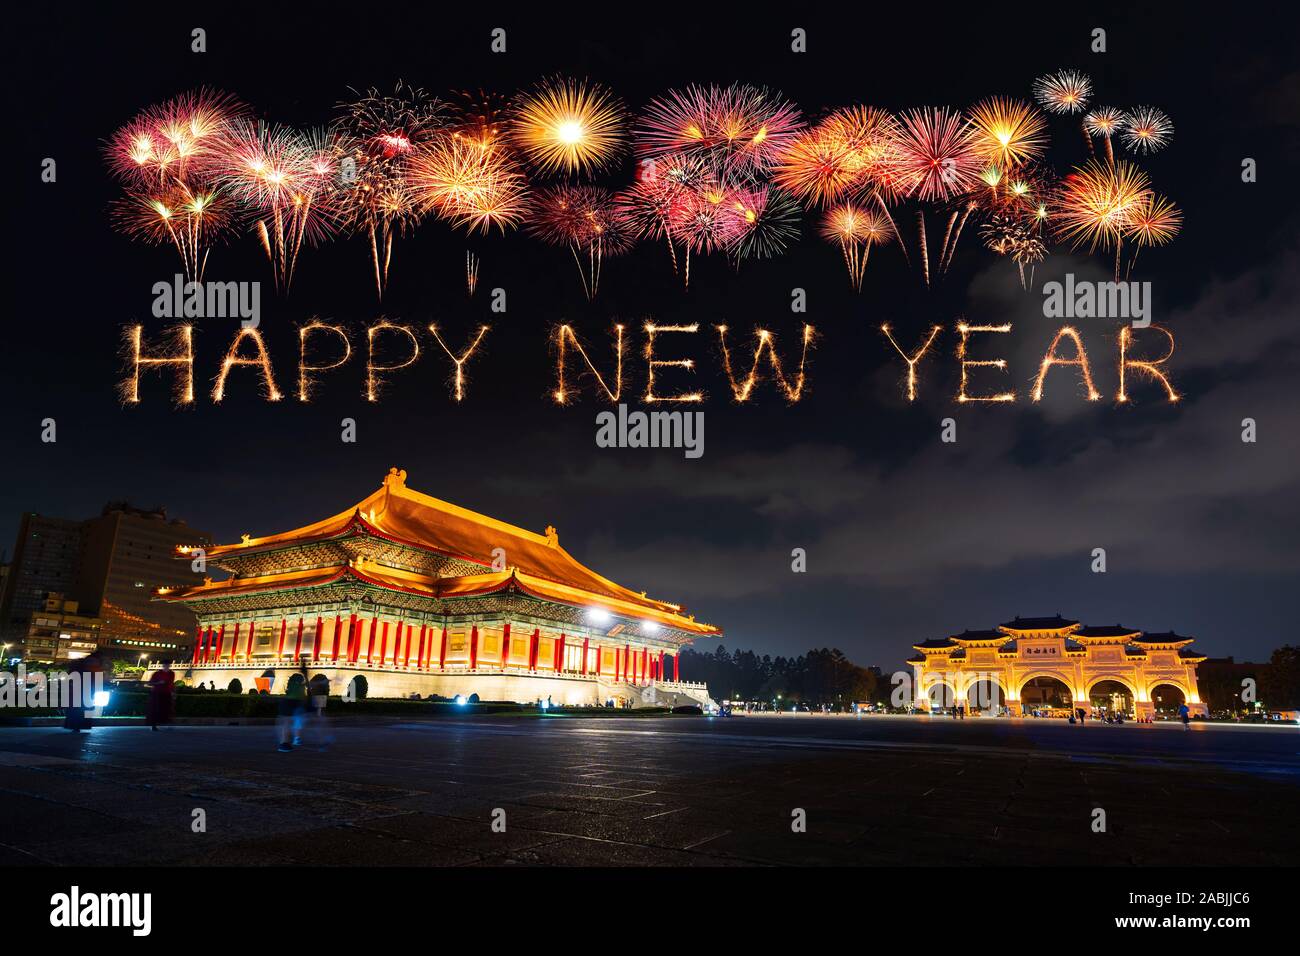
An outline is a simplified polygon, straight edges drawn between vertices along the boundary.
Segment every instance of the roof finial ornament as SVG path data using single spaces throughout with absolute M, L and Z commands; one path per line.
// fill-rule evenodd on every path
M 548 546 L 554 547 L 558 547 L 558 530 L 552 525 L 548 525 L 545 530 L 546 542 Z
M 407 472 L 399 469 L 395 467 L 391 467 L 383 483 L 386 486 L 390 486 L 404 489 L 407 476 Z
M 248 533 L 243 533 L 241 536 L 241 544 L 245 546 L 249 545 L 251 541 L 251 535 Z

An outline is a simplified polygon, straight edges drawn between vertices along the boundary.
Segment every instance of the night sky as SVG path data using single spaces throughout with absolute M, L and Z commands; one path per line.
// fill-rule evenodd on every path
M 1290 33 L 1249 33 L 1235 22 L 1041 5 L 1023 17 L 932 15 L 901 7 L 896 18 L 717 13 L 692 20 L 636 4 L 631 23 L 587 16 L 568 3 L 539 16 L 421 17 L 350 5 L 236 19 L 171 6 L 168 13 L 18 13 L 10 90 L 12 216 L 0 490 L 0 546 L 10 551 L 21 511 L 87 518 L 111 498 L 156 505 L 225 541 L 288 529 L 339 511 L 374 490 L 390 465 L 406 469 L 411 487 L 537 531 L 553 523 L 570 553 L 620 583 L 678 603 L 726 631 L 726 646 L 787 655 L 831 644 L 862 664 L 898 667 L 913 642 L 1026 616 L 1051 614 L 1195 636 L 1203 653 L 1258 660 L 1289 640 L 1300 555 L 1298 420 L 1300 263 L 1294 195 L 1300 88 Z M 1177 126 L 1172 146 L 1142 163 L 1156 187 L 1184 209 L 1185 229 L 1171 246 L 1142 252 L 1134 278 L 1153 282 L 1155 319 L 1178 337 L 1170 374 L 1186 400 L 1172 407 L 1155 384 L 1134 380 L 1128 406 L 1116 406 L 1116 322 L 1079 319 L 1102 402 L 1083 401 L 1075 369 L 1054 370 L 1039 406 L 1027 394 L 1058 323 L 1042 317 L 1041 284 L 1066 274 L 1105 280 L 1110 262 L 1056 250 L 1026 294 L 1012 266 L 966 235 L 944 282 L 927 291 L 895 247 L 874 251 L 860 296 L 850 289 L 839 253 L 804 222 L 804 239 L 780 259 L 733 268 L 724 257 L 695 258 L 685 293 L 663 246 L 646 243 L 604 267 L 599 297 L 588 303 L 569 255 L 521 234 L 470 239 L 433 220 L 396 242 L 388 295 L 377 305 L 364 240 L 352 237 L 303 254 L 290 298 L 275 299 L 262 251 L 246 234 L 212 251 L 206 279 L 263 281 L 263 325 L 282 392 L 296 387 L 297 323 L 317 314 L 361 331 L 381 315 L 422 328 L 435 321 L 454 349 L 485 321 L 493 327 L 470 365 L 466 401 L 450 400 L 450 363 L 426 333 L 419 363 L 394 376 L 380 404 L 364 402 L 361 361 L 322 379 L 312 404 L 263 402 L 251 370 L 233 372 L 221 407 L 207 396 L 237 323 L 202 319 L 196 330 L 198 402 L 185 411 L 171 405 L 169 376 L 146 375 L 140 407 L 119 405 L 121 327 L 142 320 L 153 339 L 167 322 L 151 317 L 152 284 L 179 271 L 174 250 L 137 244 L 113 232 L 107 208 L 120 191 L 102 164 L 102 141 L 144 107 L 203 84 L 232 92 L 272 122 L 323 125 L 351 87 L 390 89 L 399 79 L 436 93 L 479 88 L 510 94 L 550 74 L 588 77 L 615 89 L 634 111 L 668 87 L 741 81 L 777 87 L 813 118 L 838 105 L 965 107 L 992 93 L 1028 98 L 1033 77 L 1066 66 L 1091 74 L 1098 104 L 1160 106 Z M 686 461 L 679 450 L 597 449 L 594 388 L 566 409 L 549 402 L 556 368 L 546 338 L 559 320 L 573 324 L 597 361 L 608 364 L 611 322 L 628 323 L 626 398 L 645 392 L 643 319 L 702 325 L 699 335 L 663 337 L 661 358 L 694 357 L 695 372 L 660 371 L 657 386 L 706 391 L 704 458 Z M 789 406 L 767 380 L 747 405 L 733 405 L 712 326 L 725 322 L 745 348 L 755 326 L 770 328 L 789 364 L 805 318 L 817 328 L 805 399 Z M 1014 334 L 979 343 L 985 357 L 1006 356 L 1009 375 L 981 370 L 973 391 L 1013 386 L 1021 397 L 1013 407 L 957 406 L 956 319 L 1015 323 Z M 945 329 L 920 370 L 920 399 L 903 401 L 904 365 L 878 329 L 887 320 L 906 347 L 936 323 Z M 1050 159 L 1059 171 L 1087 157 L 1076 119 L 1053 118 Z M 479 294 L 465 295 L 465 249 L 482 256 Z M 632 160 L 596 182 L 620 188 L 632 180 Z M 489 53 L 489 31 L 506 27 L 509 53 Z M 1109 53 L 1088 52 L 1093 26 L 1108 30 Z M 508 314 L 489 313 L 489 290 L 507 289 Z M 791 288 L 807 289 L 807 316 L 789 311 Z M 958 443 L 939 442 L 940 419 L 957 419 Z M 808 30 L 809 53 L 789 52 L 794 26 Z M 1241 183 L 1241 159 L 1258 159 L 1259 183 Z M 189 52 L 193 26 L 207 29 L 208 53 Z M 342 417 L 357 419 L 358 443 L 339 441 Z M 57 159 L 57 183 L 40 183 L 40 160 Z M 1259 442 L 1241 443 L 1242 418 L 1258 421 Z M 807 549 L 808 573 L 790 572 L 794 547 Z M 57 420 L 58 443 L 42 444 L 40 421 Z M 1090 572 L 1094 547 L 1107 549 L 1107 574 Z

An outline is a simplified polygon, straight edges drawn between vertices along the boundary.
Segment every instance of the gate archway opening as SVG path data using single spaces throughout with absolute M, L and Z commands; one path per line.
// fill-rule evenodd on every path
M 1120 715 L 1129 720 L 1135 716 L 1134 695 L 1126 685 L 1118 680 L 1105 679 L 1095 683 L 1089 691 L 1089 704 L 1094 714 L 1106 719 Z
M 998 681 L 991 679 L 982 679 L 974 682 L 967 688 L 966 703 L 968 712 L 995 715 L 1002 713 L 1006 700 L 1006 695 Z
M 936 682 L 930 686 L 927 692 L 927 697 L 929 701 L 929 708 L 931 713 L 939 713 L 950 712 L 955 705 L 956 697 L 954 689 L 948 684 L 941 682 Z
M 1073 695 L 1068 686 L 1059 678 L 1048 676 L 1040 676 L 1029 679 L 1023 686 L 1020 692 L 1020 700 L 1024 713 L 1036 716 L 1053 716 L 1068 717 L 1073 708 Z
M 1178 718 L 1179 708 L 1187 701 L 1184 692 L 1174 684 L 1162 683 L 1152 687 L 1149 694 L 1154 710 L 1155 716 L 1171 719 Z

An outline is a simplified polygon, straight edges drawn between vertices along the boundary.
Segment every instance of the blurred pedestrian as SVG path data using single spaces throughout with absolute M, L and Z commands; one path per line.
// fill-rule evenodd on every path
M 1179 715 L 1185 730 L 1190 730 L 1190 710 L 1187 704 L 1184 702 L 1179 708 Z
M 329 732 L 329 724 L 325 714 L 329 691 L 329 679 L 323 674 L 318 674 L 307 682 L 310 706 L 308 714 L 316 744 L 322 751 L 334 741 Z M 306 671 L 305 664 L 302 671 L 305 677 Z
M 104 670 L 103 662 L 100 653 L 97 649 L 88 656 L 71 661 L 68 667 L 68 675 L 78 675 L 78 679 L 69 681 L 71 697 L 65 710 L 65 718 L 64 727 L 77 733 L 92 728 L 92 723 L 85 713 L 87 709 L 85 702 L 89 697 L 94 710 L 93 696 L 98 691 Z
M 169 664 L 164 664 L 162 668 L 155 670 L 149 678 L 149 693 L 147 705 L 147 719 L 153 731 L 159 731 L 159 724 L 171 724 L 175 717 L 175 674 L 171 669 Z
M 291 674 L 286 689 L 280 700 L 277 721 L 280 739 L 278 748 L 279 752 L 290 752 L 301 742 L 300 737 L 302 715 L 306 700 L 306 683 L 301 674 Z

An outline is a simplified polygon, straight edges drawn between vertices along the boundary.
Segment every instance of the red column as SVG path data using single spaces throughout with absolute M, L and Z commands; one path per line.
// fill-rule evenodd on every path
M 384 621 L 381 628 L 381 639 L 379 657 L 378 662 L 380 666 L 384 666 L 386 659 L 386 652 L 389 623 Z
M 673 655 L 673 681 L 676 682 L 680 681 L 679 660 L 680 652 Z
M 664 651 L 661 649 L 658 656 L 657 675 L 657 679 L 662 681 L 664 678 Z
M 367 650 L 366 663 L 370 664 L 373 658 L 373 654 L 378 628 L 379 619 L 376 615 L 371 620 L 369 639 L 367 643 Z
M 192 665 L 197 663 L 203 636 L 203 630 L 201 625 L 195 627 L 196 628 L 192 658 Z
M 354 616 L 354 626 L 349 636 L 349 646 L 348 659 L 350 663 L 355 663 L 359 660 L 360 651 L 361 637 L 364 627 L 364 621 L 358 616 Z
M 224 640 L 224 635 L 225 625 L 224 623 L 219 626 L 217 637 L 215 653 L 213 655 L 214 662 L 219 663 Z M 206 664 L 206 656 L 205 661 Z
M 403 626 L 403 622 L 399 622 L 398 627 L 398 637 L 399 645 L 405 631 L 406 644 L 404 650 L 403 665 L 404 669 L 409 669 L 409 663 L 412 639 L 411 633 L 413 626 Z
M 295 662 L 300 659 L 302 651 L 302 642 L 305 626 L 305 622 L 304 617 L 300 616 L 297 627 L 294 652 L 293 658 Z
M 237 622 L 235 628 L 232 644 L 231 655 L 230 660 L 233 662 L 239 641 L 242 628 L 242 623 Z
M 508 664 L 510 655 L 511 631 L 511 626 L 510 622 L 505 622 L 503 626 L 502 651 L 501 660 L 503 671 Z
M 585 676 L 588 670 L 588 651 L 589 643 L 588 638 L 583 638 L 582 651 L 581 674 Z
M 277 660 L 283 657 L 284 648 L 287 632 L 287 619 L 282 617 L 282 623 L 281 632 L 277 648 L 276 656 Z M 250 648 L 250 658 L 251 656 L 251 646 Z
M 470 642 L 470 655 L 469 662 L 471 670 L 477 667 L 478 635 L 478 627 L 475 625 L 472 626 Z
M 595 647 L 596 665 L 595 672 L 598 677 L 601 675 L 601 658 L 602 654 L 600 645 Z
M 246 660 L 251 662 L 253 658 L 256 627 L 256 621 L 250 621 L 246 653 Z
M 641 671 L 642 683 L 647 683 L 649 678 L 649 654 L 648 647 L 642 649 L 642 662 Z
M 624 662 L 624 676 L 623 678 L 625 682 L 632 682 L 634 677 L 632 654 L 630 645 L 625 645 Z
M 565 648 L 565 635 L 562 633 L 559 638 L 556 646 L 555 663 L 555 671 L 558 673 L 562 671 L 563 667 Z
M 439 662 L 440 669 L 445 670 L 445 663 L 447 648 L 448 636 L 445 624 L 442 629 L 441 636 L 440 663 Z
M 425 665 L 425 648 L 427 624 L 422 623 L 419 638 L 419 643 L 417 655 L 417 669 L 424 669 Z
M 341 615 L 336 615 L 333 638 L 332 655 L 332 661 L 337 662 L 340 654 L 340 641 L 342 633 L 342 622 Z
M 535 670 L 536 666 L 539 649 L 540 637 L 539 629 L 535 628 L 530 638 L 528 658 L 528 668 L 530 671 Z
M 323 618 L 318 616 L 316 624 L 313 652 L 313 661 L 319 661 L 320 655 L 323 638 Z

